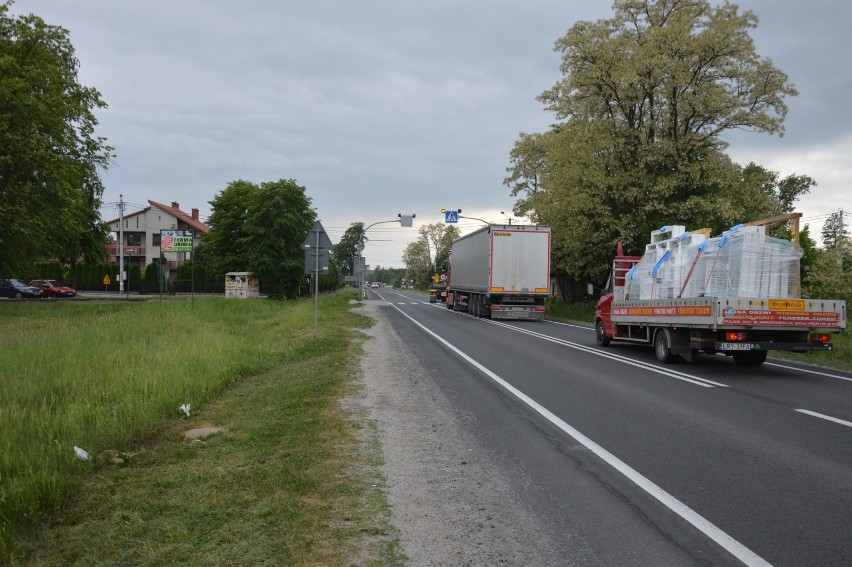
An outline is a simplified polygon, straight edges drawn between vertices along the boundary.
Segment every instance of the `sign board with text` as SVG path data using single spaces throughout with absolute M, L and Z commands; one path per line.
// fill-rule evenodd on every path
M 162 253 L 171 252 L 193 252 L 193 244 L 194 232 L 190 230 L 160 230 L 160 249 Z

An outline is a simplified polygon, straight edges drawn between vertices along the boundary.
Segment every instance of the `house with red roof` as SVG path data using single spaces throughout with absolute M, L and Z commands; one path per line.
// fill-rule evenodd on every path
M 108 245 L 110 263 L 118 264 L 120 255 L 123 250 L 125 267 L 135 264 L 143 271 L 148 264 L 159 260 L 161 253 L 161 231 L 192 231 L 194 247 L 200 244 L 201 236 L 211 229 L 199 219 L 199 209 L 193 208 L 190 213 L 183 212 L 177 202 L 172 202 L 171 207 L 148 199 L 149 206 L 141 210 L 123 215 L 123 217 L 107 221 L 111 231 L 115 233 L 120 241 L 112 241 Z M 191 258 L 191 252 L 163 252 L 165 264 L 171 271 Z

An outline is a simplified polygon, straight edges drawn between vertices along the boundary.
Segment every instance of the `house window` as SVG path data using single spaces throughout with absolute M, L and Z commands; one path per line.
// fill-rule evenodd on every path
M 142 238 L 140 234 L 127 234 L 126 240 L 128 246 L 142 246 Z
M 161 243 L 161 234 L 158 232 L 154 232 L 156 233 L 152 233 L 152 246 L 159 247 Z

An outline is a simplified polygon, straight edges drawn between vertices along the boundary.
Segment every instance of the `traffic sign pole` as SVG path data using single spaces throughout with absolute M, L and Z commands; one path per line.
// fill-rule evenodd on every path
M 315 326 L 315 338 L 318 338 L 318 291 L 319 277 L 320 273 L 327 273 L 327 266 L 320 269 L 320 261 L 321 255 L 326 262 L 328 253 L 333 246 L 321 223 L 317 220 L 312 227 L 311 232 L 307 237 L 302 245 L 306 252 L 305 257 L 305 273 L 311 275 L 314 279 L 315 313 L 314 312 Z M 310 256 L 313 256 L 313 264 L 311 267 Z

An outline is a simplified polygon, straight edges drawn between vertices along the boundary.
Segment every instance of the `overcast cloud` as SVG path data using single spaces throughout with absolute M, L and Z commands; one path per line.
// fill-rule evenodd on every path
M 561 78 L 553 44 L 574 22 L 611 17 L 611 2 L 582 0 L 353 1 L 197 0 L 17 0 L 11 13 L 32 13 L 69 30 L 80 64 L 80 83 L 97 88 L 110 108 L 99 113 L 99 134 L 116 148 L 115 165 L 104 175 L 106 203 L 117 203 L 120 194 L 130 204 L 146 207 L 148 199 L 201 210 L 202 219 L 209 214 L 209 202 L 234 179 L 261 182 L 292 178 L 304 187 L 333 242 L 354 222 L 370 223 L 395 219 L 399 213 L 417 215 L 414 228 L 405 229 L 392 222 L 371 228 L 365 255 L 370 266 L 402 267 L 401 254 L 421 224 L 443 222 L 440 208 L 462 209 L 464 215 L 502 223 L 515 202 L 503 184 L 509 153 L 520 132 L 544 132 L 553 119 L 534 98 Z M 852 212 L 852 196 L 846 185 L 852 171 L 852 116 L 846 100 L 852 90 L 852 41 L 847 27 L 852 23 L 852 3 L 840 0 L 745 0 L 737 4 L 758 14 L 759 26 L 752 33 L 760 56 L 768 57 L 789 76 L 801 94 L 790 99 L 785 138 L 743 132 L 729 135 L 729 154 L 741 164 L 753 161 L 782 174 L 808 174 L 819 183 L 798 207 L 817 234 L 826 215 L 841 208 Z M 118 216 L 117 206 L 104 208 L 105 221 Z M 463 220 L 459 226 L 466 233 L 482 224 Z

